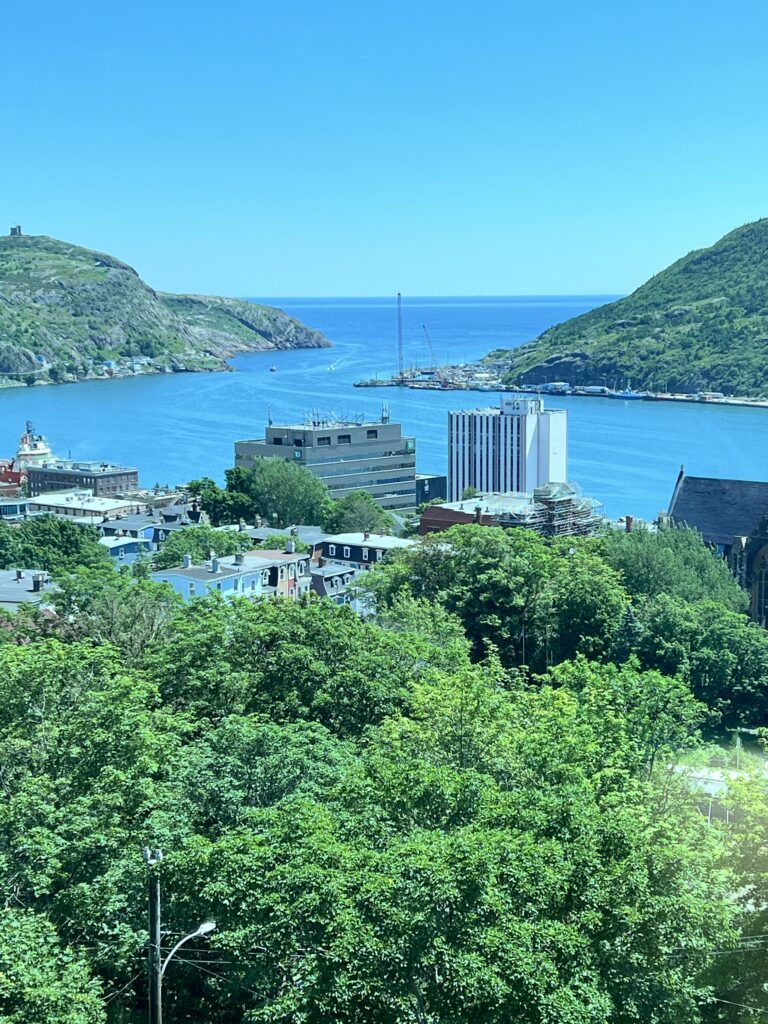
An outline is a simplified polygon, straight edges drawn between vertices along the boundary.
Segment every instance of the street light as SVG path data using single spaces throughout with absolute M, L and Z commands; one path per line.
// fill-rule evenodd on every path
M 209 934 L 217 927 L 214 921 L 206 920 L 197 929 L 185 936 L 173 947 L 163 961 L 161 948 L 160 893 L 160 878 L 158 868 L 163 858 L 162 850 L 147 848 L 143 852 L 143 856 L 149 868 L 149 932 L 148 955 L 149 977 L 149 1024 L 162 1024 L 162 979 L 169 963 L 179 948 L 191 939 Z
M 205 921 L 196 930 L 190 933 L 180 940 L 171 950 L 163 962 L 160 968 L 160 978 L 162 978 L 170 961 L 174 955 L 185 943 L 194 938 L 206 935 L 216 929 L 216 923 L 212 921 Z

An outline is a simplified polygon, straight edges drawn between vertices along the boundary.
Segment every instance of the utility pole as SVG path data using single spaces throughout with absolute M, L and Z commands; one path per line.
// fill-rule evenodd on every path
M 144 858 L 149 868 L 148 885 L 149 909 L 149 932 L 148 955 L 149 987 L 149 1024 L 162 1024 L 162 1010 L 161 995 L 162 973 L 160 882 L 159 867 L 163 855 L 161 850 L 145 848 Z

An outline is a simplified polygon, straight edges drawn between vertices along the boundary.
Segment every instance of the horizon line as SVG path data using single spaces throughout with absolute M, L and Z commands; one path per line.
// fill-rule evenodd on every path
M 619 298 L 627 296 L 630 292 L 542 292 L 540 293 L 490 293 L 412 294 L 402 294 L 403 303 L 415 299 L 546 299 L 561 298 L 566 299 L 589 298 Z M 334 299 L 375 299 L 395 301 L 397 293 L 381 294 L 315 295 L 295 295 L 283 294 L 239 296 L 249 301 L 268 298 L 325 300 Z

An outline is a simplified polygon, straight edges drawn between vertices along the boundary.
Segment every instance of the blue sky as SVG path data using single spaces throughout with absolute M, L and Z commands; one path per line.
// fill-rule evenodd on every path
M 19 220 L 27 233 L 51 235 L 112 253 L 130 262 L 156 288 L 241 295 L 520 294 L 627 292 L 687 250 L 711 243 L 732 227 L 768 213 L 767 63 L 762 43 L 768 28 L 768 7 L 756 0 L 725 5 L 704 0 L 521 3 L 516 0 L 346 2 L 252 2 L 28 0 L 0 11 L 1 227 Z

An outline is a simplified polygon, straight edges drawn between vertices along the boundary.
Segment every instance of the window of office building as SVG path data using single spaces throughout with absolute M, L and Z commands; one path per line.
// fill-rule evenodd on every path
M 351 435 L 347 434 L 339 434 L 337 440 L 337 444 L 351 444 Z
M 316 442 L 318 446 L 330 446 L 331 442 L 330 436 L 322 436 L 317 438 L 317 442 Z
M 272 443 L 275 445 L 279 445 L 281 446 L 283 442 L 282 438 L 276 437 L 272 439 Z
M 367 439 L 377 439 L 378 435 L 377 429 L 367 429 Z
M 303 439 L 301 438 L 294 438 L 293 443 L 295 447 L 302 447 L 303 445 Z

